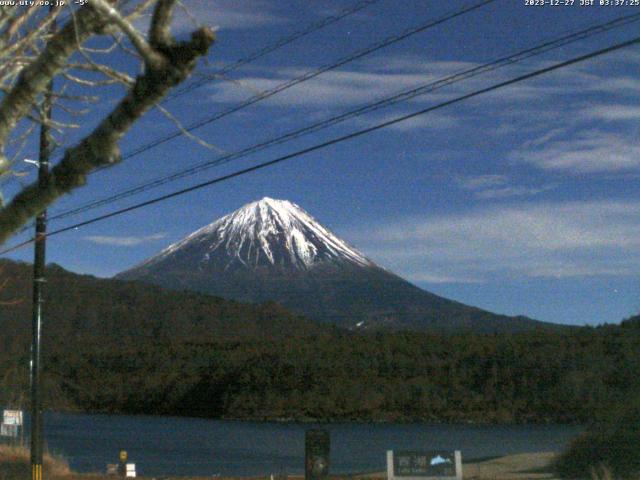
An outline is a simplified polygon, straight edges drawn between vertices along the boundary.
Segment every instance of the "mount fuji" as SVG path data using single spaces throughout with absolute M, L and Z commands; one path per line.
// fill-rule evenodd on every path
M 498 315 L 444 298 L 423 290 L 381 267 L 332 233 L 295 203 L 267 198 L 250 203 L 202 228 L 131 269 L 116 275 L 121 280 L 137 280 L 179 290 L 193 290 L 241 301 L 257 303 L 273 301 L 318 321 L 356 330 L 385 328 L 436 331 L 513 332 L 554 325 L 520 317 Z

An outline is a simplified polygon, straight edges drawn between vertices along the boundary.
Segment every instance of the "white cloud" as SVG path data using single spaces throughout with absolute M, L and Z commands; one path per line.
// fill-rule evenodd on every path
M 300 106 L 329 107 L 359 104 L 374 101 L 383 97 L 428 81 L 433 78 L 417 74 L 374 73 L 350 71 L 330 71 L 280 92 L 261 104 L 265 106 Z M 307 72 L 300 69 L 285 69 L 280 71 L 274 76 L 256 76 L 240 78 L 239 82 L 246 88 L 239 88 L 235 85 L 227 82 L 220 82 L 215 84 L 210 99 L 216 103 L 238 102 L 246 98 L 247 89 L 257 93 L 274 89 L 292 79 L 302 76 Z
M 519 68 L 511 68 L 490 72 L 461 81 L 442 81 L 448 77 L 480 65 L 468 62 L 436 61 L 400 56 L 359 62 L 357 66 L 350 65 L 337 70 L 330 70 L 300 84 L 289 88 L 269 99 L 268 104 L 278 106 L 319 106 L 326 107 L 371 102 L 404 91 L 424 86 L 433 90 L 407 101 L 413 103 L 429 102 L 435 104 L 511 78 L 526 70 Z M 237 102 L 245 98 L 247 89 L 257 92 L 270 90 L 290 80 L 316 70 L 290 67 L 238 79 L 246 87 L 242 90 L 232 84 L 220 82 L 215 85 L 210 99 L 215 102 Z M 554 93 L 562 93 L 568 90 L 562 81 L 556 85 L 545 82 L 514 85 L 501 89 L 494 94 L 479 97 L 472 102 L 493 104 L 507 102 L 525 101 Z
M 480 279 L 472 277 L 454 276 L 450 274 L 427 273 L 418 271 L 414 273 L 409 273 L 410 277 L 413 282 L 423 282 L 435 284 L 465 283 L 483 283 Z
M 593 88 L 597 88 L 602 91 L 608 93 L 624 94 L 635 97 L 640 90 L 640 82 L 637 78 L 631 77 L 623 77 L 610 78 L 605 81 L 600 82 L 598 86 L 594 86 Z
M 400 55 L 366 58 L 337 70 L 327 71 L 314 78 L 287 89 L 262 102 L 260 106 L 299 107 L 306 106 L 328 108 L 364 104 L 402 91 L 437 82 L 448 76 L 480 66 L 476 62 L 434 61 L 415 56 Z M 536 117 L 541 121 L 545 120 L 545 112 L 558 124 L 562 124 L 558 117 L 565 117 L 569 112 L 557 112 L 553 100 L 559 96 L 565 97 L 595 93 L 619 94 L 628 95 L 631 87 L 636 91 L 640 90 L 640 81 L 622 76 L 611 78 L 610 72 L 598 73 L 598 64 L 557 71 L 549 76 L 512 85 L 469 100 L 464 104 L 481 105 L 489 109 L 498 109 L 501 116 L 537 111 Z M 524 73 L 557 63 L 553 61 L 544 61 L 508 66 L 448 85 L 439 84 L 434 91 L 419 96 L 404 103 L 435 104 L 502 82 Z M 262 71 L 239 79 L 245 89 L 227 82 L 219 82 L 212 87 L 211 101 L 221 103 L 233 103 L 246 99 L 249 91 L 255 93 L 270 90 L 290 80 L 310 72 L 313 68 L 288 67 L 277 71 Z
M 498 199 L 519 196 L 531 196 L 555 188 L 551 185 L 547 185 L 535 187 L 522 185 L 512 184 L 507 176 L 503 175 L 488 174 L 486 175 L 469 176 L 456 179 L 459 186 L 465 190 L 472 191 L 475 197 L 481 199 Z
M 152 234 L 154 235 L 142 236 L 86 236 L 82 238 L 84 240 L 103 245 L 117 246 L 122 247 L 130 247 L 161 240 L 166 238 L 166 234 Z
M 496 188 L 489 188 L 481 191 L 475 192 L 475 197 L 482 199 L 492 199 L 507 198 L 519 196 L 532 196 L 549 190 L 555 187 L 549 185 L 541 187 L 530 187 L 519 185 L 507 186 Z
M 377 232 L 353 231 L 349 237 L 376 262 L 414 281 L 429 281 L 474 282 L 483 280 L 534 277 L 564 277 L 606 275 L 636 275 L 640 267 L 640 202 L 604 202 L 524 204 L 480 209 L 462 214 L 432 217 L 414 217 L 391 222 L 379 228 Z
M 621 121 L 634 120 L 640 120 L 640 105 L 612 104 L 602 104 L 588 107 L 582 110 L 581 115 L 587 120 Z
M 283 17 L 272 11 L 274 7 L 268 2 L 253 0 L 249 1 L 243 0 L 215 0 L 186 0 L 184 10 L 176 9 L 174 21 L 172 27 L 175 32 L 180 33 L 193 30 L 195 23 L 218 27 L 222 30 L 227 29 L 246 29 L 282 23 L 286 21 Z
M 563 170 L 581 173 L 622 171 L 640 168 L 640 146 L 635 138 L 629 138 L 619 133 L 590 130 L 571 138 L 547 142 L 538 148 L 527 148 L 527 145 L 511 153 L 510 159 L 530 163 L 547 170 Z
M 563 126 L 553 129 L 552 135 L 557 135 L 578 121 L 583 121 L 590 110 L 593 119 L 637 120 L 637 111 L 621 102 L 615 109 L 574 107 L 558 111 L 556 98 L 568 99 L 587 94 L 628 95 L 631 85 L 637 92 L 640 88 L 640 81 L 622 76 L 612 78 L 600 72 L 607 64 L 596 64 L 557 71 L 551 76 L 521 83 L 463 102 L 472 109 L 470 115 L 477 115 L 479 105 L 483 108 L 482 115 L 497 115 L 506 121 L 510 118 L 516 121 L 526 114 L 531 118 L 529 130 L 546 132 L 540 136 L 546 136 L 550 124 Z M 363 105 L 395 94 L 440 80 L 445 76 L 479 66 L 471 62 L 430 61 L 423 58 L 406 56 L 389 56 L 375 59 L 367 58 L 345 69 L 329 71 L 278 93 L 259 103 L 261 107 L 307 107 L 325 110 Z M 254 71 L 252 75 L 239 79 L 238 84 L 219 82 L 212 87 L 210 101 L 218 103 L 238 103 L 260 92 L 272 90 L 312 70 L 291 67 L 276 71 Z M 438 88 L 434 91 L 403 102 L 403 106 L 433 105 L 554 63 L 545 61 L 507 67 L 456 83 Z M 547 161 L 534 154 L 529 162 L 547 169 L 577 169 L 581 171 L 602 171 L 629 167 L 629 157 L 636 152 L 632 150 L 611 158 L 608 163 L 595 162 L 587 155 L 582 162 L 568 155 L 558 159 Z M 397 131 L 405 131 L 423 128 L 452 128 L 460 125 L 466 119 L 458 108 L 454 116 L 446 110 L 435 112 L 389 127 Z M 520 125 L 516 130 L 506 129 L 492 131 L 493 135 L 508 136 L 522 132 L 526 126 Z M 373 122 L 365 118 L 356 121 L 368 126 Z M 527 193 L 521 188 L 511 193 L 523 195 Z M 499 196 L 508 196 L 508 191 L 495 192 Z M 380 116 L 384 119 L 392 117 L 386 113 Z
M 373 58 L 367 57 L 360 61 L 360 65 L 367 71 L 371 72 L 389 74 L 419 74 L 439 77 L 468 70 L 479 65 L 472 62 L 440 60 L 436 61 L 427 59 L 423 56 L 415 55 L 386 55 Z

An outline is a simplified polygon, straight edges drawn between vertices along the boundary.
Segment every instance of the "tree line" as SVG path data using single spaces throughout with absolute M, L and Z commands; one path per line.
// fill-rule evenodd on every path
M 581 329 L 562 333 L 539 332 L 505 335 L 460 334 L 443 336 L 405 332 L 360 334 L 333 331 L 319 335 L 272 338 L 201 338 L 188 340 L 136 335 L 111 338 L 82 335 L 50 342 L 45 351 L 45 370 L 49 408 L 122 413 L 183 415 L 221 418 L 271 420 L 489 422 L 575 422 L 586 423 L 640 390 L 640 327 L 628 325 Z M 0 366 L 6 375 L 8 365 L 14 361 L 9 350 L 3 350 Z M 25 371 L 15 377 L 17 388 L 26 389 Z M 19 353 L 24 366 L 28 357 L 24 348 L 14 347 L 12 353 Z
M 174 292 L 152 286 L 76 275 L 52 265 L 48 271 L 43 353 L 46 408 L 106 412 L 185 415 L 218 418 L 274 420 L 326 420 L 470 422 L 587 422 L 640 391 L 640 315 L 617 325 L 546 330 L 506 334 L 390 332 L 352 332 L 312 322 L 272 303 L 248 305 L 190 292 Z M 27 406 L 30 327 L 30 265 L 4 261 L 0 266 L 8 280 L 0 292 L 0 404 Z

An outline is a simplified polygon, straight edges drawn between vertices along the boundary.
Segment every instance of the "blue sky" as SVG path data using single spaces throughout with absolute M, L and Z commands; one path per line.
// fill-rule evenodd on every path
M 119 217 L 50 238 L 47 259 L 77 272 L 107 277 L 129 267 L 207 223 L 264 195 L 294 201 L 377 263 L 432 292 L 496 312 L 525 315 L 547 321 L 576 324 L 614 323 L 640 311 L 640 143 L 640 48 L 632 47 L 452 106 L 294 160 Z M 173 141 L 90 177 L 88 184 L 57 203 L 52 214 L 220 155 L 240 149 L 389 95 L 502 57 L 583 28 L 640 10 L 636 7 L 589 6 L 532 7 L 519 0 L 500 0 L 319 76 L 196 131 L 199 137 L 215 147 L 208 149 L 186 138 Z M 293 43 L 165 105 L 184 125 L 202 119 L 256 94 L 428 20 L 456 10 L 471 2 L 403 1 L 380 0 L 362 11 Z M 128 199 L 50 225 L 58 228 L 378 123 L 566 59 L 636 36 L 637 22 L 508 67 L 451 86 Z M 207 74 L 354 3 L 345 1 L 191 1 L 185 2 L 194 18 L 218 28 L 218 41 L 198 73 Z M 158 111 L 149 113 L 122 143 L 123 153 L 175 129 L 175 125 Z M 109 89 L 79 130 L 68 135 L 70 144 L 115 102 L 117 91 Z M 174 26 L 178 35 L 192 28 L 190 16 L 179 13 Z M 31 260 L 30 248 L 12 254 L 12 258 Z M 19 185 L 15 181 L 2 187 L 9 197 Z M 114 58 L 115 64 L 132 68 L 124 59 Z

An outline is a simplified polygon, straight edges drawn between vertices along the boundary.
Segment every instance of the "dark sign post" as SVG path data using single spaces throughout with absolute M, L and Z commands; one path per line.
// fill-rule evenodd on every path
M 128 453 L 124 450 L 120 450 L 119 455 L 118 474 L 123 477 L 127 477 L 126 476 L 127 471 L 126 466 L 128 458 Z
M 308 430 L 305 435 L 305 480 L 323 480 L 328 478 L 329 472 L 330 436 L 328 431 L 318 429 L 316 430 Z
M 462 480 L 462 464 L 460 451 L 454 451 L 435 450 L 431 451 L 387 451 L 387 468 L 389 480 Z

